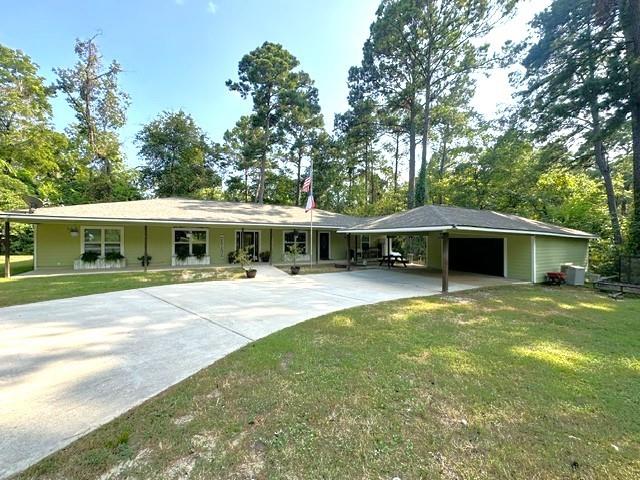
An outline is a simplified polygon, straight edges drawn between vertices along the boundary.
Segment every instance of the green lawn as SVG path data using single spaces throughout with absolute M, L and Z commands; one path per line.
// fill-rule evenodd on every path
M 11 255 L 10 261 L 11 265 L 11 274 L 15 275 L 33 270 L 33 255 Z M 4 277 L 4 255 L 3 253 L 1 258 L 0 256 L 0 278 Z
M 239 267 L 226 267 L 222 268 L 159 271 L 119 273 L 82 274 L 72 275 L 41 277 L 14 277 L 10 279 L 0 278 L 0 307 L 5 306 L 30 303 L 39 301 L 138 288 L 169 284 L 221 280 L 244 277 L 244 271 Z
M 452 296 L 398 301 L 348 310 L 311 320 L 250 344 L 48 458 L 24 473 L 21 478 L 94 478 L 111 470 L 112 478 L 396 478 L 539 478 L 640 478 L 640 300 L 615 301 L 586 289 L 521 286 L 480 290 Z

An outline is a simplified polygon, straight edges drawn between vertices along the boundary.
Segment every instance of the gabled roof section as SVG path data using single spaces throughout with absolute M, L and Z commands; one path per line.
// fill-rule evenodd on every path
M 350 228 L 338 231 L 348 233 L 402 233 L 451 230 L 482 231 L 501 233 L 515 233 L 559 236 L 581 238 L 596 238 L 592 234 L 521 217 L 487 210 L 479 210 L 448 206 L 436 205 L 427 205 L 410 210 L 363 222 Z
M 308 227 L 311 215 L 302 207 L 247 203 L 200 200 L 180 198 L 160 198 L 144 200 L 48 207 L 36 209 L 33 213 L 23 212 L 14 212 L 0 213 L 0 217 L 28 223 L 76 221 L 123 223 L 235 225 L 298 227 Z M 329 228 L 347 228 L 363 221 L 362 217 L 354 217 L 316 209 L 313 213 L 314 226 Z

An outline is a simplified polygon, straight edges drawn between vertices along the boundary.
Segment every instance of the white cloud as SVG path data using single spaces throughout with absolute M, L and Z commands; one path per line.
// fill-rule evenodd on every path
M 207 7 L 208 12 L 212 14 L 215 14 L 217 10 L 217 6 L 213 1 L 209 1 Z

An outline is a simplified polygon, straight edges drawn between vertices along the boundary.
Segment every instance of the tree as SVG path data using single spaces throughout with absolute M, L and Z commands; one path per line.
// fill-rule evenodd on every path
M 295 201 L 296 205 L 301 205 L 301 174 L 302 164 L 304 157 L 309 155 L 312 148 L 323 126 L 323 120 L 320 110 L 316 87 L 310 87 L 312 88 L 306 95 L 302 96 L 304 100 L 298 103 L 294 103 L 288 110 L 283 121 L 283 129 L 288 139 L 289 148 L 288 155 L 294 165 L 296 175 L 295 190 Z M 308 88 L 312 83 L 309 78 L 302 81 Z
M 409 184 L 407 204 L 411 208 L 415 203 L 416 188 L 422 189 L 418 194 L 420 202 L 428 200 L 427 177 L 427 156 L 432 118 L 431 109 L 441 96 L 450 95 L 461 82 L 472 84 L 470 73 L 492 65 L 496 59 L 487 55 L 487 45 L 478 45 L 478 40 L 487 34 L 501 21 L 513 11 L 516 0 L 383 0 L 376 14 L 376 19 L 371 27 L 371 34 L 365 46 L 362 68 L 366 73 L 364 77 L 372 84 L 372 89 L 388 105 L 400 106 L 406 112 L 409 131 Z M 421 183 L 415 184 L 416 136 L 419 128 L 422 138 L 421 169 L 423 173 Z M 417 125 L 418 114 L 421 109 L 421 127 Z
M 227 80 L 226 85 L 230 90 L 239 92 L 242 98 L 252 97 L 254 127 L 262 129 L 262 146 L 259 158 L 259 181 L 255 199 L 256 203 L 264 203 L 266 174 L 269 168 L 269 156 L 272 147 L 282 135 L 281 124 L 287 113 L 295 106 L 299 107 L 307 103 L 312 103 L 317 94 L 312 81 L 306 73 L 296 70 L 299 65 L 298 60 L 279 44 L 265 42 L 264 44 L 243 57 L 238 66 L 238 81 Z
M 220 187 L 222 181 L 216 170 L 216 161 L 215 148 L 191 116 L 181 110 L 177 112 L 164 112 L 143 127 L 136 137 L 140 157 L 146 164 L 141 170 L 141 180 L 144 186 L 160 197 L 176 196 L 198 198 L 209 198 L 216 195 L 216 187 Z
M 91 185 L 86 190 L 93 201 L 125 199 L 118 195 L 123 191 L 117 184 L 126 183 L 131 174 L 125 171 L 117 132 L 125 123 L 129 97 L 119 86 L 118 81 L 122 68 L 115 60 L 105 66 L 94 36 L 87 40 L 76 40 L 75 50 L 78 60 L 73 68 L 54 68 L 57 79 L 55 85 L 56 90 L 63 93 L 69 105 L 75 113 L 76 122 L 69 127 L 68 133 L 85 164 L 90 168 L 90 182 L 100 186 L 95 190 Z
M 574 144 L 578 150 L 578 158 L 588 165 L 595 164 L 602 177 L 607 195 L 608 210 L 615 243 L 619 245 L 623 242 L 612 177 L 610 161 L 607 154 L 608 139 L 619 126 L 616 109 L 615 85 L 621 84 L 624 75 L 620 52 L 620 43 L 604 31 L 599 25 L 593 0 L 555 0 L 549 9 L 537 15 L 532 25 L 540 38 L 527 48 L 523 64 L 527 70 L 524 80 L 528 86 L 523 93 L 523 113 L 533 122 L 538 137 L 550 140 L 559 140 L 568 145 Z
M 227 169 L 241 172 L 241 176 L 230 176 L 227 180 L 227 191 L 231 200 L 249 202 L 250 196 L 254 198 L 255 194 L 250 195 L 250 190 L 256 182 L 257 160 L 260 153 L 262 133 L 254 127 L 254 122 L 250 116 L 242 116 L 236 123 L 234 128 L 225 132 L 222 153 L 223 166 Z
M 38 68 L 24 52 L 0 45 L 0 209 L 11 209 L 25 206 L 21 196 L 27 193 L 56 201 L 60 184 L 59 176 L 60 170 L 57 160 L 69 146 L 64 135 L 54 131 L 50 126 L 51 114 L 50 98 L 52 93 L 51 89 L 45 86 L 44 79 L 38 73 Z

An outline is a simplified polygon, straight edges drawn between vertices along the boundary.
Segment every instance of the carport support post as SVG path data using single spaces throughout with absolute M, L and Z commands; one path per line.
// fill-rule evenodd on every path
M 346 236 L 347 240 L 347 270 L 350 271 L 351 269 L 351 234 L 349 233 L 348 232 Z
M 144 253 L 143 260 L 144 270 L 145 274 L 147 272 L 148 264 L 148 226 L 144 224 Z
M 442 266 L 441 264 L 442 271 L 442 293 L 448 293 L 449 287 L 449 278 L 448 280 L 449 272 L 449 234 L 446 232 L 442 232 Z
M 5 253 L 4 262 L 4 278 L 11 278 L 10 251 L 10 223 L 7 219 L 4 224 L 4 241 L 3 239 Z
M 269 242 L 270 247 L 269 256 L 269 264 L 272 265 L 273 263 L 273 230 L 271 227 L 270 231 Z

